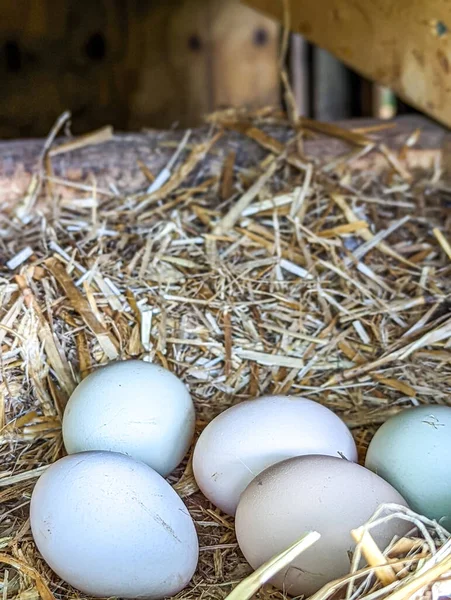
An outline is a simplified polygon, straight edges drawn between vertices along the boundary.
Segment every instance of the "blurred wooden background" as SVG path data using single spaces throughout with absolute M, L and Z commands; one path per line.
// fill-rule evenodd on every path
M 236 0 L 2 0 L 0 24 L 0 138 L 45 136 L 61 112 L 72 111 L 74 133 L 82 133 L 109 123 L 119 130 L 197 126 L 207 112 L 229 106 L 253 108 L 281 103 L 279 68 L 280 24 Z M 324 120 L 363 116 L 381 116 L 381 106 L 387 108 L 391 117 L 390 100 L 382 102 L 372 85 L 355 75 L 327 52 L 309 44 L 300 36 L 292 35 L 288 58 L 289 68 L 300 114 Z
M 184 126 L 197 124 L 205 113 L 219 107 L 232 105 L 256 107 L 280 102 L 277 64 L 279 25 L 235 0 L 2 0 L 0 23 L 0 137 L 12 137 L 45 135 L 59 114 L 68 108 L 72 111 L 77 130 L 84 131 L 108 123 L 122 129 L 138 129 L 148 126 L 169 127 L 175 123 Z

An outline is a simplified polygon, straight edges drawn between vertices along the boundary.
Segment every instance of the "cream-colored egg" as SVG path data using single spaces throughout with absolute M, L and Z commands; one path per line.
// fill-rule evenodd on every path
M 381 504 L 392 503 L 406 506 L 406 502 L 397 491 L 381 478 L 358 464 L 330 456 L 302 456 L 286 460 L 267 469 L 253 480 L 241 497 L 236 514 L 236 532 L 239 545 L 244 555 L 253 568 L 257 568 L 273 556 L 286 549 L 305 534 L 314 530 L 321 534 L 320 540 L 302 554 L 286 569 L 274 578 L 273 584 L 291 595 L 310 595 L 330 581 L 347 574 L 350 569 L 350 557 L 355 547 L 350 531 L 366 523 Z M 405 521 L 395 518 L 372 530 L 372 535 L 381 548 L 385 548 L 395 535 L 404 535 L 410 527 Z
M 253 478 L 270 465 L 291 457 L 307 454 L 320 454 L 346 458 L 354 462 L 357 458 L 356 446 L 350 431 L 337 415 L 317 402 L 300 397 L 276 396 L 267 396 L 235 405 L 219 415 L 204 429 L 196 445 L 193 458 L 193 469 L 196 480 L 203 493 L 212 503 L 230 515 L 234 515 L 241 494 Z
M 66 407 L 63 419 L 63 439 L 68 454 L 92 450 L 104 450 L 123 453 L 144 462 L 165 477 L 181 462 L 189 447 L 194 433 L 195 415 L 192 399 L 185 385 L 173 374 L 163 367 L 139 360 L 130 360 L 111 363 L 94 371 L 76 387 Z
M 30 516 L 32 533 L 38 549 L 51 568 L 63 579 L 86 594 L 104 597 L 116 596 L 126 598 L 161 598 L 176 594 L 187 585 L 196 568 L 198 556 L 198 543 L 193 521 L 182 501 L 166 481 L 153 469 L 122 454 L 105 452 L 86 452 L 65 457 L 48 468 L 38 481 L 32 494 Z

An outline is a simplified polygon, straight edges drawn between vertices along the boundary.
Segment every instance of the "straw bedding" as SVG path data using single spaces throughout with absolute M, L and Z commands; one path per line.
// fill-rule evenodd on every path
M 361 459 L 377 426 L 401 409 L 418 404 L 449 404 L 451 385 L 451 246 L 451 216 L 446 185 L 441 181 L 439 166 L 430 172 L 409 172 L 400 154 L 378 145 L 373 131 L 354 133 L 333 127 L 324 132 L 349 144 L 340 161 L 312 160 L 302 152 L 304 138 L 321 135 L 311 122 L 295 130 L 283 116 L 265 111 L 242 118 L 229 112 L 211 117 L 209 127 L 164 149 L 170 155 L 179 150 L 168 170 L 169 179 L 151 192 L 125 196 L 114 190 L 98 190 L 95 179 L 88 175 L 81 190 L 68 181 L 53 183 L 48 170 L 53 138 L 46 146 L 27 194 L 3 210 L 0 227 L 1 260 L 0 271 L 0 584 L 4 599 L 69 598 L 79 596 L 47 568 L 35 549 L 30 532 L 27 509 L 34 483 L 45 467 L 63 455 L 60 423 L 65 404 L 76 383 L 99 365 L 114 359 L 140 358 L 161 363 L 188 383 L 197 408 L 197 434 L 217 413 L 242 400 L 265 394 L 297 394 L 319 401 L 338 413 L 353 430 Z M 200 564 L 191 586 L 180 594 L 181 598 L 224 598 L 251 571 L 236 545 L 232 519 L 216 511 L 197 491 L 189 461 L 171 479 L 194 517 L 200 538 Z M 396 562 L 395 581 L 385 586 L 373 572 L 347 591 L 355 598 L 409 598 L 412 592 L 431 594 L 429 584 L 451 569 L 448 534 L 437 525 L 413 516 L 420 531 L 389 554 Z M 382 155 L 387 167 L 381 174 L 355 167 L 356 160 L 370 152 Z M 251 137 L 258 151 L 253 162 L 240 154 L 240 140 Z M 282 593 L 267 587 L 258 593 L 261 598 L 282 598 Z M 429 573 L 427 561 L 437 562 L 438 570 Z M 215 151 L 220 137 L 228 152 Z M 151 186 L 154 175 L 143 168 Z M 418 585 L 421 567 L 428 572 Z

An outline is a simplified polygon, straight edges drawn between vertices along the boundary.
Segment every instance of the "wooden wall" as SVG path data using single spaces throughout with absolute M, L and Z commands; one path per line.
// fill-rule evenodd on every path
M 76 133 L 110 123 L 119 129 L 139 129 L 145 127 L 169 127 L 175 123 L 185 127 L 198 124 L 204 114 L 216 108 L 228 106 L 261 106 L 278 103 L 280 99 L 277 63 L 279 27 L 275 22 L 234 0 L 2 0 L 0 23 L 0 137 L 42 136 L 46 134 L 59 114 L 68 109 L 73 113 Z

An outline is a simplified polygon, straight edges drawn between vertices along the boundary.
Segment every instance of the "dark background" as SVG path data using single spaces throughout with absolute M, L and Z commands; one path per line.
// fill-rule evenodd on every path
M 119 130 L 197 126 L 205 114 L 217 109 L 231 106 L 256 108 L 268 105 L 282 105 L 278 63 L 281 32 L 280 26 L 235 0 L 2 0 L 0 27 L 0 138 L 45 136 L 59 115 L 66 110 L 71 110 L 74 133 L 82 133 L 109 123 Z M 300 114 L 326 120 L 364 116 L 388 117 L 411 110 L 391 95 L 353 73 L 323 50 L 313 47 L 298 36 L 291 36 L 287 63 Z

